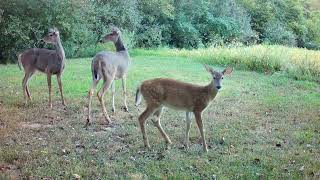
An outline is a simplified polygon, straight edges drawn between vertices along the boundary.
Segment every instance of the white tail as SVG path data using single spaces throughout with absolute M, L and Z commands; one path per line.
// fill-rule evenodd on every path
M 19 54 L 18 57 L 18 63 L 17 63 L 20 70 L 22 70 L 21 65 L 21 55 L 23 54 Z
M 139 106 L 142 100 L 142 95 L 140 91 L 140 86 L 139 86 L 136 91 L 135 106 Z
M 139 94 L 141 93 L 145 100 L 147 106 L 145 110 L 139 117 L 139 121 L 144 142 L 145 147 L 150 147 L 147 136 L 145 130 L 145 122 L 148 117 L 152 114 L 158 116 L 157 121 L 154 122 L 155 125 L 159 130 L 161 134 L 165 140 L 167 144 L 171 144 L 171 141 L 167 135 L 162 128 L 160 122 L 160 118 L 163 107 L 165 106 L 186 111 L 187 126 L 186 135 L 186 147 L 189 147 L 189 133 L 191 122 L 190 117 L 190 113 L 193 112 L 195 116 L 197 124 L 199 128 L 202 139 L 203 146 L 203 150 L 207 152 L 207 147 L 205 139 L 204 131 L 201 117 L 202 113 L 210 103 L 216 96 L 219 90 L 222 86 L 222 82 L 223 76 L 227 74 L 231 74 L 233 68 L 226 68 L 223 72 L 218 72 L 214 71 L 211 67 L 205 66 L 206 70 L 212 75 L 212 81 L 206 86 L 200 86 L 177 81 L 176 80 L 159 78 L 144 81 L 138 89 L 136 96 L 136 105 L 139 101 Z

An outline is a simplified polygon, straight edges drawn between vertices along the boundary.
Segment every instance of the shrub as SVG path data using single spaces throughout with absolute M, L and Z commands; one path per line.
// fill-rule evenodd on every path
M 268 23 L 267 24 L 265 30 L 264 37 L 264 41 L 271 44 L 280 44 L 290 46 L 296 46 L 297 42 L 296 41 L 296 36 L 291 31 L 287 30 L 286 29 L 283 24 L 278 21 L 273 21 Z

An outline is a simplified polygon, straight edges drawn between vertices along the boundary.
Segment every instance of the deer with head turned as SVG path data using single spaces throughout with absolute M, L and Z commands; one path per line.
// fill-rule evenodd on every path
M 22 64 L 25 74 L 22 83 L 25 101 L 26 105 L 29 102 L 27 101 L 32 99 L 28 86 L 28 81 L 37 70 L 47 75 L 47 80 L 49 92 L 49 107 L 52 108 L 51 93 L 51 76 L 56 74 L 61 97 L 62 99 L 62 104 L 65 105 L 65 101 L 64 100 L 61 80 L 61 76 L 64 69 L 65 63 L 65 53 L 61 43 L 60 34 L 57 28 L 49 29 L 48 33 L 42 40 L 47 43 L 53 44 L 55 46 L 55 50 L 51 50 L 43 48 L 35 48 L 29 49 L 24 52 L 18 56 L 18 63 L 20 70 Z
M 103 79 L 103 84 L 101 88 L 97 93 L 97 96 L 102 108 L 103 113 L 107 123 L 111 123 L 110 118 L 106 110 L 103 96 L 111 85 L 112 91 L 112 110 L 115 114 L 114 96 L 115 92 L 115 85 L 114 81 L 120 79 L 121 79 L 123 92 L 124 108 L 125 111 L 128 112 L 128 109 L 126 101 L 126 76 L 130 62 L 130 57 L 128 51 L 124 45 L 121 37 L 121 33 L 119 29 L 115 27 L 112 27 L 112 32 L 104 36 L 101 41 L 104 42 L 109 42 L 109 41 L 113 42 L 116 48 L 116 52 L 103 51 L 96 54 L 92 61 L 91 69 L 92 73 L 92 84 L 88 94 L 89 98 L 88 109 L 88 115 L 86 124 L 86 128 L 90 124 L 91 118 L 90 114 L 91 110 L 91 106 L 92 96 L 95 89 L 100 79 Z
M 161 112 L 162 112 L 164 106 L 186 111 L 186 122 L 187 122 L 185 143 L 187 148 L 189 147 L 189 132 L 191 124 L 190 116 L 192 111 L 194 113 L 197 124 L 201 134 L 203 149 L 206 153 L 208 151 L 203 128 L 202 117 L 201 118 L 202 113 L 216 96 L 219 90 L 222 86 L 222 80 L 224 75 L 231 74 L 233 69 L 229 67 L 220 72 L 215 71 L 210 67 L 205 65 L 206 70 L 211 74 L 212 80 L 207 86 L 200 86 L 164 78 L 158 78 L 144 81 L 137 89 L 136 98 L 136 106 L 140 105 L 143 96 L 147 106 L 144 112 L 138 118 L 142 133 L 145 147 L 150 148 L 149 142 L 145 130 L 145 121 L 150 115 L 154 115 L 158 118 L 152 123 L 157 127 L 164 139 L 167 145 L 171 144 L 171 141 L 168 136 L 164 131 L 160 123 Z

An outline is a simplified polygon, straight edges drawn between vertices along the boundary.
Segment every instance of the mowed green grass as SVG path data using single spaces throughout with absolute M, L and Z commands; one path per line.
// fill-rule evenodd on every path
M 134 105 L 134 95 L 136 88 L 143 80 L 156 77 L 168 77 L 187 82 L 203 85 L 209 83 L 210 77 L 201 64 L 188 58 L 145 56 L 134 56 L 127 79 L 129 113 L 124 112 L 119 108 L 123 105 L 120 81 L 115 82 L 117 86 L 116 99 L 116 115 L 111 114 L 111 98 L 109 93 L 105 96 L 108 111 L 116 125 L 112 127 L 106 126 L 96 96 L 93 102 L 93 124 L 87 131 L 84 127 L 87 110 L 87 92 L 91 84 L 91 59 L 68 59 L 62 80 L 67 104 L 66 108 L 62 107 L 56 82 L 53 80 L 53 110 L 48 109 L 47 104 L 48 94 L 46 77 L 39 73 L 30 80 L 30 89 L 33 100 L 26 108 L 23 104 L 23 97 L 21 85 L 23 74 L 15 65 L 0 66 L 0 165 L 14 165 L 17 169 L 2 171 L 10 174 L 20 175 L 24 177 L 48 177 L 56 179 L 70 178 L 74 173 L 89 179 L 129 178 L 134 179 L 192 179 L 211 179 L 214 175 L 219 179 L 257 179 L 261 178 L 274 179 L 283 179 L 320 178 L 320 139 L 319 135 L 320 123 L 320 85 L 313 81 L 297 81 L 281 73 L 266 74 L 234 69 L 232 76 L 224 78 L 223 87 L 214 101 L 203 114 L 206 138 L 209 148 L 209 153 L 203 153 L 199 133 L 193 118 L 190 135 L 191 145 L 190 149 L 184 149 L 185 125 L 185 113 L 166 109 L 162 117 L 162 125 L 173 142 L 171 149 L 166 149 L 164 141 L 157 129 L 149 119 L 147 123 L 147 132 L 151 146 L 150 150 L 144 148 L 137 117 L 145 105 L 138 110 Z M 219 71 L 225 67 L 213 66 Z

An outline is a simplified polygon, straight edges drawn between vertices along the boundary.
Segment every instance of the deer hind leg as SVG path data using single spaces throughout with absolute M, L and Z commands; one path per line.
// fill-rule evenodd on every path
M 57 74 L 57 80 L 58 84 L 61 97 L 62 101 L 62 105 L 66 106 L 63 95 L 63 90 L 61 80 L 61 74 Z
M 161 115 L 163 108 L 164 107 L 160 107 L 159 110 L 158 110 L 153 114 L 158 117 L 157 118 L 154 122 L 153 120 L 153 122 L 156 127 L 157 127 L 161 134 L 164 139 L 165 139 L 167 146 L 170 144 L 172 144 L 171 140 L 170 139 L 163 129 L 160 122 Z
M 202 139 L 203 151 L 206 152 L 208 151 L 207 146 L 205 139 L 204 131 L 203 126 L 202 120 L 201 117 L 201 112 L 196 111 L 195 113 L 194 111 L 195 119 L 196 117 L 196 122 L 198 126 L 201 136 Z
M 23 89 L 25 102 L 25 105 L 27 105 L 28 99 L 31 100 L 32 100 L 30 92 L 28 86 L 28 82 L 31 77 L 32 76 L 34 72 L 32 71 L 27 71 L 26 70 L 25 75 L 22 82 Z
M 92 99 L 93 93 L 100 79 L 95 79 L 94 77 L 92 84 L 88 93 L 88 114 L 87 121 L 85 127 L 89 126 L 90 125 L 91 117 L 91 111 Z
M 143 136 L 144 144 L 145 147 L 150 148 L 150 146 L 147 135 L 146 134 L 145 127 L 145 123 L 146 119 L 158 108 L 155 106 L 147 106 L 146 110 L 138 117 L 140 118 L 138 118 L 141 130 Z
M 114 80 L 111 84 L 112 99 L 112 111 L 114 115 L 115 113 L 115 82 Z
M 105 93 L 108 89 L 114 79 L 114 76 L 111 76 L 111 78 L 109 77 L 104 78 L 104 83 L 102 87 L 97 94 L 99 100 L 102 107 L 102 110 L 106 120 L 108 123 L 112 123 L 111 122 L 110 118 L 106 110 L 105 104 L 104 101 L 104 95 Z
M 52 108 L 52 103 L 51 96 L 52 92 L 51 81 L 51 73 L 47 73 L 47 79 L 49 94 L 49 103 L 48 103 L 50 108 Z
M 189 141 L 190 127 L 191 125 L 190 112 L 186 112 L 186 125 L 187 123 L 186 130 L 186 135 L 185 144 L 186 148 L 189 148 Z
M 128 112 L 128 108 L 126 100 L 127 99 L 126 96 L 126 79 L 124 76 L 122 79 L 122 85 L 124 100 L 124 108 L 122 108 L 126 111 L 124 112 Z

